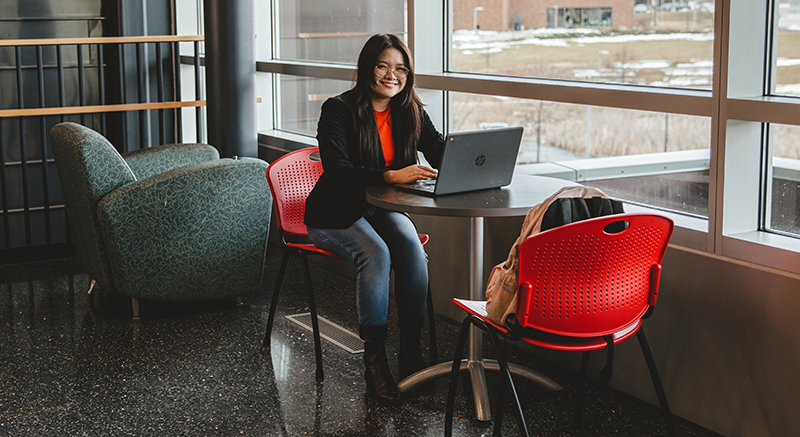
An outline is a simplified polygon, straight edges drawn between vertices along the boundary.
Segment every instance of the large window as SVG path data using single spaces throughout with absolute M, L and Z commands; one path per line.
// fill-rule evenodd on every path
M 355 64 L 359 51 L 369 36 L 376 33 L 391 33 L 402 35 L 406 33 L 405 21 L 406 11 L 406 0 L 357 0 L 335 1 L 277 0 L 277 22 L 279 41 L 277 57 L 281 59 L 294 60 L 307 60 Z
M 370 36 L 376 33 L 391 33 L 406 37 L 406 0 L 358 0 L 336 1 L 275 0 L 277 12 L 276 23 L 278 39 L 277 49 L 273 57 L 284 60 L 313 61 L 355 65 L 362 46 Z M 337 95 L 352 87 L 352 83 L 347 81 L 306 78 L 288 75 L 279 75 L 275 78 L 278 84 L 276 95 L 280 95 L 276 113 L 276 128 L 296 133 L 315 135 L 321 104 L 329 97 Z
M 523 126 L 525 130 L 518 163 L 523 164 L 554 161 L 564 161 L 589 158 L 647 154 L 709 148 L 710 118 L 646 111 L 641 111 L 553 102 L 539 100 L 460 93 L 452 93 L 452 131 L 474 130 L 500 126 Z
M 663 87 L 684 87 L 710 89 L 712 81 L 714 1 L 698 1 L 666 3 L 670 5 L 682 4 L 681 8 L 654 8 L 644 4 L 634 5 L 634 1 L 582 0 L 563 2 L 556 0 L 453 0 L 452 71 L 597 82 L 630 84 Z
M 708 217 L 708 196 L 709 174 L 708 170 L 710 118 L 674 114 L 590 106 L 526 99 L 459 93 L 452 93 L 453 131 L 485 129 L 498 126 L 521 126 L 525 128 L 517 164 L 556 163 L 562 168 L 575 170 L 582 183 L 600 188 L 612 196 L 645 205 L 651 205 L 700 217 Z M 582 162 L 591 158 L 611 158 L 598 161 L 608 164 Z M 614 158 L 626 156 L 625 160 Z
M 305 78 L 287 75 L 278 75 L 278 81 L 280 85 L 278 92 L 280 96 L 279 101 L 280 110 L 277 125 L 278 129 L 315 137 L 322 104 L 327 98 L 340 94 L 353 86 L 352 82 L 325 79 Z
M 797 235 L 800 235 L 800 145 L 800 127 L 777 124 L 772 126 L 772 141 L 773 149 L 771 187 L 765 194 L 768 200 L 764 223 L 765 228 L 769 230 Z
M 778 22 L 775 67 L 776 65 L 776 81 L 774 89 L 774 94 L 800 96 L 800 6 L 795 2 L 781 1 L 778 7 Z
M 259 43 L 267 42 L 257 69 L 272 85 L 265 98 L 270 120 L 269 128 L 299 133 L 312 145 L 319 108 L 325 98 L 350 88 L 357 54 L 368 35 L 379 32 L 399 33 L 413 49 L 421 95 L 437 126 L 444 131 L 462 131 L 517 124 L 526 128 L 517 172 L 561 175 L 604 190 L 629 201 L 632 209 L 654 208 L 675 218 L 677 225 L 672 244 L 800 274 L 800 99 L 800 33 L 800 1 L 704 0 L 680 1 L 658 0 L 371 0 L 274 0 L 263 2 L 271 18 L 259 19 Z

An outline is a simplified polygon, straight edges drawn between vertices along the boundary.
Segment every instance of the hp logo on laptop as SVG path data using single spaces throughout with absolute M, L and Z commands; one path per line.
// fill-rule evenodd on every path
M 480 155 L 476 158 L 475 163 L 476 166 L 481 166 L 485 163 L 486 159 L 485 155 Z

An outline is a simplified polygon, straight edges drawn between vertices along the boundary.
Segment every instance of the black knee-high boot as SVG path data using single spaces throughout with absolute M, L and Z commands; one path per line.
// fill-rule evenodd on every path
M 399 364 L 400 379 L 403 379 L 412 374 L 427 367 L 422 357 L 421 344 L 421 332 L 424 320 L 423 316 L 417 317 L 401 316 L 398 321 L 400 338 L 400 348 L 398 356 Z
M 399 390 L 391 374 L 385 352 L 385 342 L 382 340 L 365 340 L 364 365 L 365 363 L 365 376 L 368 392 L 370 397 L 383 405 L 396 405 L 400 404 L 401 398 Z

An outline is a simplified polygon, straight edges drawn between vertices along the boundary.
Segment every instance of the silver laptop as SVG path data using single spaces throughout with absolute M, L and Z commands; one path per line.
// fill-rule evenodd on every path
M 420 180 L 413 183 L 396 185 L 401 189 L 427 195 L 434 196 L 502 187 L 511 183 L 523 132 L 523 127 L 508 127 L 450 134 L 446 137 L 441 165 L 436 179 Z

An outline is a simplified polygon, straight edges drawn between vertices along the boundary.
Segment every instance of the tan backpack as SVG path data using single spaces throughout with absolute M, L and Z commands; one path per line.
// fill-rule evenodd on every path
M 577 186 L 563 188 L 542 203 L 532 208 L 525 217 L 520 234 L 513 245 L 505 262 L 497 265 L 493 268 L 487 282 L 486 295 L 488 316 L 491 321 L 505 327 L 510 314 L 516 314 L 517 305 L 518 253 L 520 245 L 525 239 L 542 231 L 543 220 L 551 205 L 559 199 L 610 199 L 602 190 L 589 187 Z M 621 202 L 614 200 L 613 205 L 607 200 L 602 212 L 598 209 L 594 211 L 587 211 L 582 218 L 589 218 L 585 215 L 597 216 L 623 212 Z M 569 218 L 569 213 L 562 217 L 557 217 L 547 226 L 552 227 L 578 220 Z

